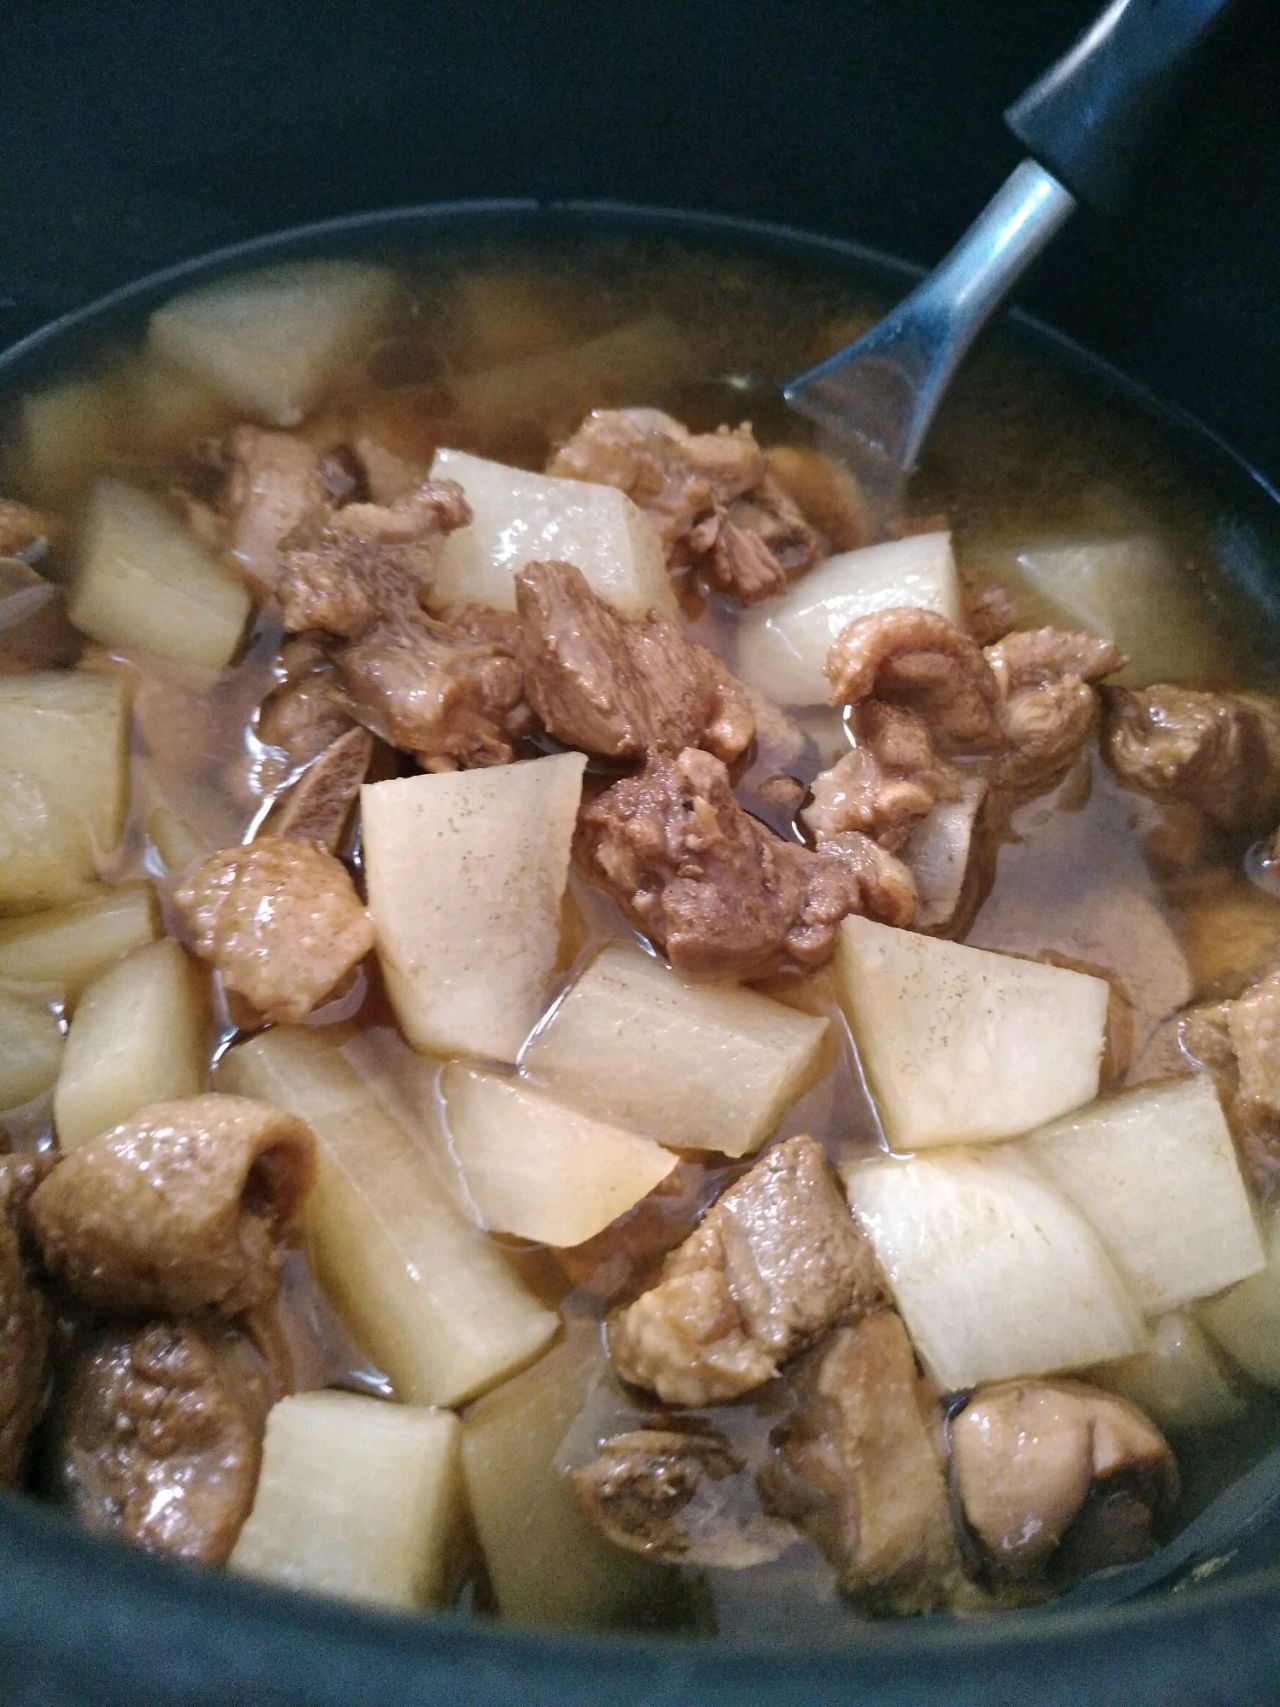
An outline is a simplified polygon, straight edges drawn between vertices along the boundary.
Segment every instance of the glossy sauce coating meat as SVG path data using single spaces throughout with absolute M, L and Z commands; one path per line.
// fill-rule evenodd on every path
M 373 946 L 372 926 L 345 868 L 322 847 L 273 833 L 244 846 L 219 850 L 187 874 L 174 898 L 193 936 L 195 952 L 215 966 L 228 989 L 241 993 L 263 1017 L 282 1022 L 298 1021 L 322 1001 Z
M 158 1311 L 180 1314 L 211 1307 L 231 1316 L 275 1295 L 282 1256 L 279 1243 L 291 1231 L 313 1179 L 314 1142 L 308 1128 L 289 1115 L 242 1097 L 209 1094 L 150 1107 L 67 1155 L 33 1194 L 27 1211 L 45 1266 L 71 1296 L 92 1308 L 134 1314 Z
M 779 1368 L 845 1312 L 865 1309 L 881 1296 L 881 1278 L 869 1242 L 854 1221 L 819 1144 L 800 1135 L 773 1148 L 711 1208 L 693 1234 L 667 1258 L 656 1284 L 612 1318 L 608 1337 L 614 1365 L 626 1380 L 655 1392 L 667 1402 L 694 1405 L 738 1397 L 772 1378 Z
M 909 924 L 916 904 L 911 873 L 894 857 L 857 832 L 833 838 L 819 853 L 775 836 L 737 804 L 724 765 L 705 752 L 688 748 L 675 757 L 656 755 L 639 775 L 616 783 L 584 809 L 580 820 L 582 844 L 593 876 L 614 894 L 648 936 L 664 948 L 673 966 L 692 978 L 760 978 L 780 970 L 806 970 L 821 965 L 833 951 L 836 926 L 849 913 L 864 913 L 897 924 Z
M 239 1328 L 217 1323 L 156 1321 L 80 1330 L 62 1360 L 45 1451 L 52 1490 L 90 1530 L 117 1534 L 149 1550 L 209 1562 L 224 1562 L 252 1505 L 270 1389 L 254 1346 Z

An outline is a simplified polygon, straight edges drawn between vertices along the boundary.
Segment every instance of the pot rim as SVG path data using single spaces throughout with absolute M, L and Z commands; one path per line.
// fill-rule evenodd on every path
M 1236 1707 L 1275 1700 L 1280 1670 L 1280 1569 L 1272 1567 L 1165 1596 L 1095 1607 L 1066 1606 L 969 1620 L 851 1621 L 836 1641 L 807 1649 L 660 1635 L 532 1629 L 454 1614 L 396 1614 L 343 1604 L 149 1556 L 82 1531 L 30 1500 L 0 1496 L 0 1681 L 19 1684 L 21 1701 L 46 1707 L 82 1699 L 106 1707 L 146 1700 L 148 1707 L 221 1707 L 228 1702 L 318 1707 L 376 1699 L 379 1707 L 518 1700 L 527 1707 L 581 1704 L 792 1704 L 857 1698 L 906 1707 L 945 1697 L 949 1707 L 1025 1706 L 1032 1672 L 1035 1701 L 1156 1703 L 1174 1688 L 1181 1703 L 1218 1700 Z M 102 326 L 213 275 L 322 249 L 458 227 L 468 234 L 507 221 L 718 239 L 801 260 L 835 260 L 897 283 L 912 283 L 924 269 L 845 239 L 726 214 L 559 197 L 472 199 L 365 211 L 254 236 L 166 266 L 59 316 L 0 351 L 0 385 L 55 365 Z M 1247 479 L 1264 499 L 1280 503 L 1274 487 L 1215 433 L 1050 326 L 1016 309 L 1007 317 L 1071 365 Z M 1208 1578 L 1223 1558 L 1199 1567 Z

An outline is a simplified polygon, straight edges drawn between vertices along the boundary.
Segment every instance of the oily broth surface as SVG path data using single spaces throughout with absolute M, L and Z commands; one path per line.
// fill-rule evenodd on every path
M 779 399 L 777 382 L 839 346 L 875 316 L 874 290 L 813 271 L 669 244 L 625 240 L 564 252 L 479 245 L 405 263 L 399 321 L 344 377 L 314 421 L 328 438 L 368 433 L 424 462 L 440 444 L 535 468 L 592 405 L 639 403 L 665 407 L 697 429 L 750 418 L 762 443 L 805 441 L 805 428 Z M 907 504 L 912 515 L 947 514 L 961 565 L 981 567 L 994 541 L 1138 526 L 1171 546 L 1205 665 L 1191 686 L 1272 685 L 1276 634 L 1233 586 L 1214 557 L 1212 527 L 1222 502 L 1171 456 L 1144 416 L 1083 390 L 1049 362 L 997 340 L 968 370 L 942 418 Z M 1280 903 L 1247 888 L 1241 846 L 1171 888 L 1152 872 L 1143 843 L 1160 816 L 1145 799 L 1120 789 L 1095 756 L 1015 815 L 965 940 L 988 947 L 1062 957 L 1105 973 L 1123 987 L 1127 1054 L 1118 1082 L 1141 1082 L 1179 1065 L 1171 1014 L 1223 976 L 1203 950 L 1220 897 L 1245 890 L 1250 931 L 1280 941 Z M 245 838 L 265 808 L 248 785 L 257 747 L 248 720 L 269 687 L 279 624 L 261 614 L 240 664 L 213 681 L 135 658 L 115 662 L 134 676 L 138 727 L 133 810 L 117 876 L 157 872 L 150 790 L 157 789 L 216 846 Z M 93 401 L 53 470 L 28 465 L 15 419 L 0 451 L 0 491 L 77 515 L 92 478 L 107 471 L 163 493 L 177 484 L 198 494 L 210 479 L 190 453 L 192 428 L 212 434 L 234 417 L 229 409 L 159 411 L 168 424 L 140 431 L 127 403 L 141 375 L 164 391 L 144 356 L 120 344 L 78 374 Z M 836 1633 L 851 1620 L 815 1547 L 805 1539 L 775 1562 L 746 1572 L 682 1572 L 680 1625 L 757 1638 Z M 841 1158 L 876 1148 L 880 1134 L 842 1018 L 828 1002 L 834 1037 L 828 1073 L 783 1119 L 781 1135 L 810 1130 Z M 310 1284 L 302 1261 L 290 1259 L 279 1315 L 299 1379 L 387 1391 Z M 313 1020 L 355 1026 L 354 1052 L 378 1060 L 389 1098 L 437 1094 L 430 1071 L 397 1040 L 375 971 Z M 1184 1516 L 1198 1509 L 1280 1434 L 1276 1402 L 1258 1394 L 1247 1416 L 1202 1442 L 1176 1442 L 1185 1474 Z M 561 945 L 564 981 L 608 939 L 633 935 L 616 906 L 574 879 Z M 512 1247 L 525 1279 L 571 1318 L 602 1316 L 588 1261 L 566 1275 L 547 1251 Z M 746 1402 L 699 1412 L 758 1462 L 787 1400 L 783 1380 Z M 592 1455 L 597 1437 L 646 1415 L 636 1400 L 606 1380 L 567 1435 L 557 1462 L 570 1465 Z M 835 714 L 805 720 L 811 742 L 800 762 L 762 746 L 740 778 L 752 809 L 751 780 L 779 768 L 808 780 L 844 742 Z M 717 1167 L 689 1158 L 668 1211 L 673 1239 L 747 1162 Z M 700 637 L 727 650 L 733 614 L 692 598 L 687 607 Z M 224 1011 L 214 1054 L 237 1035 Z M 463 1588 L 466 1605 L 485 1604 L 482 1581 Z

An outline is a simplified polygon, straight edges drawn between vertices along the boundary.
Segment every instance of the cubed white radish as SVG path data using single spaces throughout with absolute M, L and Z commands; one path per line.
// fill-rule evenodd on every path
M 451 1142 L 468 1192 L 485 1228 L 561 1247 L 575 1246 L 591 1238 L 646 1196 L 676 1166 L 677 1157 L 653 1141 L 604 1123 L 558 1102 L 520 1082 L 455 1064 L 445 1070 L 442 1083 Z
M 1209 654 L 1215 641 L 1202 595 L 1197 592 L 1177 555 L 1152 534 L 1030 540 L 979 551 L 979 570 L 1013 592 L 1022 627 L 1049 625 L 1086 631 L 1117 642 L 1130 660 L 1127 670 L 1113 679 L 1138 684 L 1203 678 L 1214 671 Z
M 1215 1292 L 1263 1268 L 1265 1257 L 1253 1210 L 1212 1080 L 1207 1074 L 1163 1084 L 1139 1087 L 1101 1101 L 1028 1136 L 1024 1147 L 1032 1161 L 1093 1226 L 1144 1312 L 1153 1316 Z
M 232 1569 L 294 1588 L 405 1608 L 438 1604 L 448 1586 L 463 1518 L 463 1489 L 459 1451 L 461 1426 L 450 1411 L 392 1403 L 351 1393 L 322 1391 L 284 1397 L 269 1412 L 255 1501 L 228 1562 Z
M 809 1088 L 829 1024 L 748 989 L 686 983 L 663 962 L 638 949 L 618 944 L 603 949 L 532 1039 L 521 1063 L 530 1075 L 579 1108 L 674 1146 L 740 1156 L 754 1150 L 773 1131 L 787 1106 Z
M 889 608 L 916 607 L 937 611 L 953 621 L 960 621 L 960 598 L 949 533 L 935 531 L 839 554 L 801 577 L 782 598 L 756 606 L 744 615 L 737 628 L 736 672 L 744 681 L 779 704 L 802 706 L 828 703 L 831 688 L 824 667 L 831 645 L 852 620 Z
M 650 521 L 624 493 L 612 487 L 528 472 L 444 448 L 434 458 L 431 476 L 459 482 L 473 510 L 473 522 L 448 536 L 429 597 L 434 609 L 469 600 L 507 611 L 515 608 L 514 575 L 532 560 L 566 560 L 579 568 L 595 591 L 625 615 L 641 617 L 654 609 L 674 618 L 677 608 L 660 541 Z
M 1270 1388 L 1280 1388 L 1280 1212 L 1271 1207 L 1264 1216 L 1263 1233 L 1267 1264 L 1262 1270 L 1197 1308 L 1196 1316 L 1210 1335 L 1253 1379 Z
M 25 395 L 21 410 L 24 481 L 38 501 L 60 503 L 78 498 L 82 487 L 117 449 L 120 435 L 119 396 L 108 379 L 74 379 L 62 381 Z
M 307 1122 L 316 1136 L 318 1173 L 304 1217 L 308 1249 L 317 1278 L 363 1351 L 392 1379 L 398 1398 L 416 1403 L 456 1406 L 485 1391 L 538 1356 L 556 1332 L 559 1318 L 537 1301 L 494 1245 L 456 1206 L 456 1192 L 435 1100 L 420 1102 L 413 1124 L 395 1118 L 331 1037 L 309 1028 L 277 1027 L 237 1045 L 218 1064 L 218 1087 L 270 1103 Z
M 1152 1347 L 1150 1351 L 1088 1371 L 1085 1378 L 1128 1399 L 1169 1433 L 1214 1426 L 1238 1416 L 1245 1408 L 1244 1396 L 1195 1319 L 1184 1311 L 1171 1311 L 1151 1323 Z
M 147 882 L 100 888 L 82 902 L 0 925 L 0 978 L 13 983 L 57 987 L 69 1003 L 74 1003 L 86 985 L 107 965 L 160 935 L 160 913 L 153 889 Z
M 387 268 L 346 260 L 293 262 L 225 279 L 174 299 L 152 314 L 149 331 L 152 348 L 244 410 L 274 425 L 295 425 L 319 400 L 345 367 L 353 363 L 390 314 L 395 296 L 394 276 Z
M 851 917 L 842 922 L 836 957 L 837 985 L 887 1138 L 894 1148 L 909 1150 L 940 1144 L 994 1140 L 1019 1134 L 1096 1098 L 1104 1045 L 1109 989 L 1104 979 Z
M 976 824 L 988 787 L 980 777 L 966 778 L 956 800 L 940 800 L 912 833 L 900 853 L 916 881 L 918 902 L 914 925 L 919 930 L 943 930 L 952 922 L 961 903 Z
M 377 951 L 393 1006 L 408 1039 L 421 1051 L 484 1056 L 513 1063 L 546 1004 L 559 939 L 561 911 L 585 763 L 583 754 L 571 753 L 482 770 L 424 775 L 366 785 L 361 790 L 364 859 Z
M 120 840 L 127 802 L 127 748 L 129 721 L 125 684 L 120 677 L 75 670 L 0 676 L 0 911 L 24 911 L 69 899 L 86 889 L 99 865 L 106 862 Z
M 126 1120 L 147 1104 L 197 1096 L 204 1087 L 208 1047 L 209 1009 L 204 975 L 175 939 L 165 938 L 137 949 L 107 969 L 85 990 L 72 1020 L 54 1098 L 55 1127 L 64 1152 Z
M 247 590 L 174 515 L 152 496 L 112 479 L 102 479 L 93 488 L 83 530 L 80 559 L 69 604 L 69 616 L 79 629 L 109 647 L 140 652 L 176 663 L 217 669 L 227 664 L 238 647 L 251 608 Z
M 633 1623 L 668 1600 L 671 1574 L 654 1563 L 609 1544 L 587 1520 L 565 1469 L 556 1462 L 558 1449 L 598 1385 L 608 1375 L 601 1335 L 593 1322 L 569 1320 L 565 1338 L 535 1366 L 482 1399 L 468 1412 L 463 1431 L 462 1453 L 469 1503 L 498 1609 L 505 1618 L 518 1622 L 596 1627 Z
M 49 1007 L 31 998 L 0 989 L 0 1109 L 9 1110 L 25 1104 L 42 1095 L 51 1088 L 57 1076 L 64 1045 L 62 1026 L 56 1013 Z
M 1148 1348 L 1142 1316 L 1097 1236 L 1024 1157 L 1007 1146 L 977 1150 L 957 1149 L 904 1160 L 877 1160 L 856 1164 L 846 1171 L 851 1206 L 871 1239 L 909 1333 L 930 1374 L 944 1392 L 967 1389 L 982 1382 L 1075 1369 L 1135 1354 Z

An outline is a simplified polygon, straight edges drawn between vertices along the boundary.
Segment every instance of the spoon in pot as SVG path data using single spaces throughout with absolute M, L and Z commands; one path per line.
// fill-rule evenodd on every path
M 885 536 L 899 511 L 904 488 L 947 386 L 981 329 L 1081 201 L 1108 210 L 1120 200 L 1144 136 L 1176 88 L 1194 50 L 1236 0 L 1114 0 L 1078 42 L 1007 110 L 1005 120 L 1032 157 L 1020 163 L 951 252 L 908 296 L 859 339 L 783 386 L 785 401 L 819 427 L 819 444 L 851 469 L 864 495 L 875 538 Z

